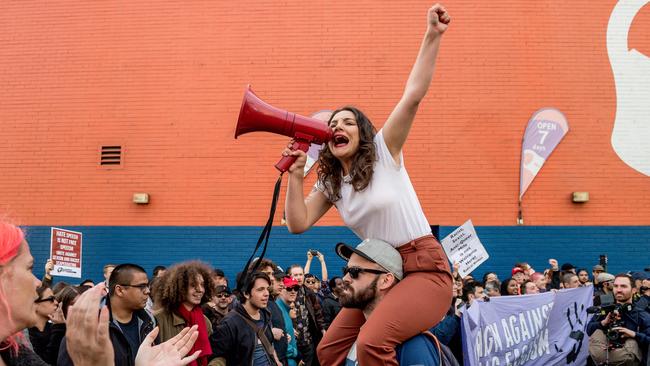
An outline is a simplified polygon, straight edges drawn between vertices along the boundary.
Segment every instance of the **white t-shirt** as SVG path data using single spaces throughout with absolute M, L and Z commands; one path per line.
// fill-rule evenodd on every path
M 374 164 L 374 173 L 369 185 L 362 191 L 356 192 L 350 183 L 346 183 L 345 176 L 341 185 L 341 198 L 334 203 L 344 222 L 359 238 L 364 239 L 368 238 L 381 239 L 396 248 L 410 241 L 431 233 L 431 229 L 422 209 L 407 172 L 403 164 L 403 157 L 401 151 L 399 158 L 400 164 L 396 163 L 386 145 L 383 136 L 383 130 L 379 130 L 374 139 L 376 150 L 377 160 Z M 329 197 L 322 182 L 318 181 L 315 187 Z
M 348 353 L 345 361 L 345 365 L 343 366 L 359 366 L 356 349 L 357 345 L 355 340 L 355 342 Z

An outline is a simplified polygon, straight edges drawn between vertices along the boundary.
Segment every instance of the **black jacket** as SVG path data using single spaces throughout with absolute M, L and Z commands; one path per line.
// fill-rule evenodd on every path
M 272 328 L 278 328 L 282 330 L 284 335 L 286 327 L 284 319 L 282 312 L 277 304 L 269 297 L 268 307 L 267 307 L 271 314 L 271 322 Z M 281 362 L 285 363 L 287 350 L 288 346 L 288 342 L 285 334 L 280 340 L 270 339 L 271 343 L 272 342 L 278 358 Z
M 53 324 L 48 321 L 45 326 L 42 332 L 36 327 L 29 328 L 29 339 L 31 344 L 34 351 L 41 359 L 45 360 L 49 358 L 47 354 L 47 346 L 49 343 L 51 337 L 52 327 Z M 58 344 L 56 350 L 58 353 Z
M 115 366 L 134 366 L 137 350 L 132 351 L 125 335 L 113 319 L 112 320 L 112 313 L 109 322 L 109 335 L 114 349 L 115 361 Z M 133 313 L 138 319 L 140 338 L 141 343 L 145 339 L 146 335 L 150 333 L 154 327 L 154 322 L 153 317 L 144 309 Z M 72 366 L 74 365 L 68 354 L 66 347 L 66 340 L 65 337 L 61 343 L 61 347 L 59 351 L 58 366 Z
M 338 300 L 334 298 L 334 296 L 328 293 L 323 299 L 322 305 L 322 309 L 324 321 L 324 329 L 328 329 L 330 325 L 333 321 L 338 313 L 340 312 L 341 306 Z
M 50 331 L 49 340 L 42 355 L 39 352 L 39 356 L 47 363 L 53 365 L 57 365 L 57 360 L 59 353 L 60 346 L 65 335 L 66 329 L 65 322 L 60 324 L 53 324 Z
M 320 302 L 316 294 L 310 289 L 303 284 L 301 290 L 304 294 L 305 300 L 305 307 L 307 308 L 309 315 L 309 330 L 311 333 L 314 345 L 318 345 L 323 335 L 321 330 L 325 329 L 324 327 L 324 319 Z
M 227 314 L 217 326 L 210 338 L 211 347 L 213 352 L 211 359 L 220 357 L 225 359 L 228 366 L 250 366 L 252 362 L 255 348 L 257 344 L 257 337 L 255 332 L 241 316 L 255 322 L 246 311 L 242 304 L 238 304 L 234 309 Z M 266 309 L 261 309 L 261 316 L 264 322 L 264 334 L 271 343 L 273 338 L 271 328 L 271 315 L 270 311 Z

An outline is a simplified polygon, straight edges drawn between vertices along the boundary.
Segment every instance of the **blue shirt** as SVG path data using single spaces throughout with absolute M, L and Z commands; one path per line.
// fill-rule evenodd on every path
M 421 334 L 409 339 L 401 345 L 396 347 L 398 363 L 403 366 L 413 365 L 432 366 L 439 366 L 439 356 L 437 348 L 431 339 L 427 336 Z M 346 358 L 345 366 L 358 366 L 356 350 L 356 343 L 355 343 L 348 354 Z
M 121 330 L 128 342 L 131 349 L 131 353 L 134 361 L 140 345 L 139 321 L 138 317 L 133 313 L 131 321 L 125 324 L 120 322 L 116 320 L 115 321 Z
M 256 337 L 256 344 L 253 356 L 253 366 L 270 366 L 270 361 L 262 344 L 259 338 Z M 256 325 L 260 328 L 264 328 L 264 321 L 262 316 L 260 320 L 255 320 Z

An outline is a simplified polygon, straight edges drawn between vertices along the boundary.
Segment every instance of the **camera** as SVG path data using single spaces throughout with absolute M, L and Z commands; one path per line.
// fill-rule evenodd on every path
M 610 348 L 620 348 L 624 346 L 625 341 L 621 336 L 620 332 L 613 330 L 613 328 L 620 327 L 624 327 L 624 322 L 621 315 L 631 312 L 634 305 L 627 303 L 624 304 L 611 302 L 604 302 L 599 306 L 593 306 L 587 309 L 587 314 L 597 314 L 603 318 L 613 312 L 617 315 L 604 331 Z
M 311 253 L 312 256 L 316 257 L 320 254 L 319 251 L 311 249 L 310 248 L 308 252 Z

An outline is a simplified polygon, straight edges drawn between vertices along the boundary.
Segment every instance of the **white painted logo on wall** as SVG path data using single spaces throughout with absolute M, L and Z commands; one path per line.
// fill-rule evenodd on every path
M 650 176 L 650 58 L 636 50 L 628 48 L 628 33 L 635 16 L 644 5 L 648 4 L 649 0 L 620 0 L 612 11 L 608 24 L 607 35 L 607 47 L 610 63 L 614 74 L 617 102 L 615 122 L 612 137 L 612 146 L 619 157 L 629 166 L 645 175 Z

